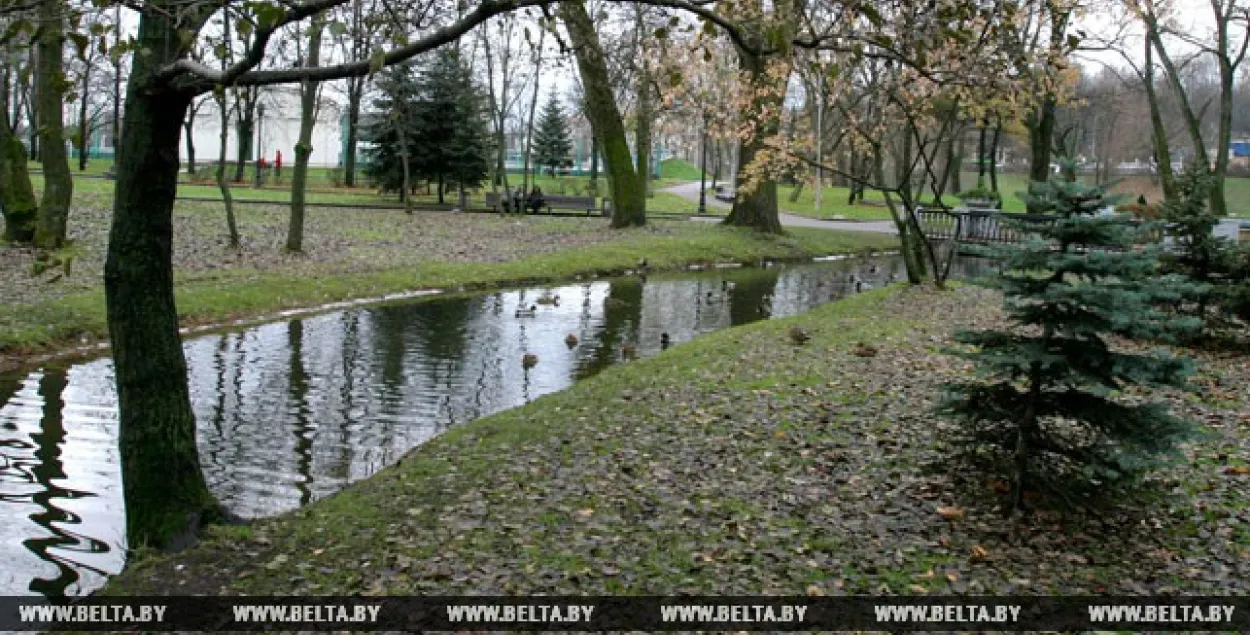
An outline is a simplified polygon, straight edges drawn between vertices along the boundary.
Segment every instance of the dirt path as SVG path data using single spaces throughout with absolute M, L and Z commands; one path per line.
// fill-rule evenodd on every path
M 779 216 L 783 226 L 870 232 L 878 233 L 897 234 L 894 224 L 889 221 L 866 221 L 862 222 L 818 220 L 781 212 Z M 668 187 L 659 190 L 665 192 L 672 193 L 694 202 L 698 202 L 700 194 L 700 182 L 691 182 Z M 720 210 L 726 210 L 730 209 L 730 204 L 715 198 L 710 190 L 706 197 L 706 205 L 710 208 Z M 701 221 L 719 221 L 719 218 L 694 218 Z

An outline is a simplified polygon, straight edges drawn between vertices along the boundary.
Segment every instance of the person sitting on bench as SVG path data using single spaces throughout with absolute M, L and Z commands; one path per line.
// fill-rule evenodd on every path
M 540 209 L 545 206 L 545 199 L 541 190 L 538 186 L 534 186 L 531 190 L 526 202 L 526 206 L 532 214 L 537 214 Z

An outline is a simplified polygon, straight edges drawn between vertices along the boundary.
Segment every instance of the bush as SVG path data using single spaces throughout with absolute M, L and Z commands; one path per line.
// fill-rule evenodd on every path
M 345 181 L 344 171 L 340 166 L 328 169 L 326 173 L 326 178 L 330 185 L 335 188 L 339 188 L 344 187 Z
M 977 249 L 1000 260 L 999 274 L 983 283 L 1003 291 L 1004 309 L 1015 329 L 957 333 L 956 340 L 970 347 L 954 353 L 975 363 L 980 380 L 950 384 L 941 411 L 961 424 L 955 440 L 968 456 L 1013 480 L 1010 509 L 1021 508 L 1026 491 L 1051 493 L 1066 501 L 1094 501 L 1108 491 L 1134 483 L 1140 475 L 1176 453 L 1177 443 L 1197 433 L 1194 424 L 1172 416 L 1164 405 L 1138 400 L 1130 402 L 1111 396 L 1126 385 L 1182 386 L 1192 367 L 1187 358 L 1113 350 L 1106 338 L 1162 340 L 1196 329 L 1198 320 L 1171 316 L 1157 308 L 1162 301 L 1175 301 L 1191 286 L 1178 279 L 1159 277 L 1156 250 L 1132 248 L 1143 228 L 1123 216 L 1099 216 L 1096 212 L 1111 203 L 1103 188 L 1056 180 L 1036 187 L 1029 205 L 1059 216 L 1055 223 L 1044 226 L 1006 217 L 1001 221 L 1033 239 L 1025 242 Z

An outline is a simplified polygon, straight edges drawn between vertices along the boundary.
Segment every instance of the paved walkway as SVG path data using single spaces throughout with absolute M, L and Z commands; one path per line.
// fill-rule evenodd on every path
M 780 212 L 779 216 L 782 225 L 788 227 L 799 227 L 897 234 L 893 221 L 841 221 L 821 220 Z M 700 183 L 696 181 L 667 187 L 659 191 L 675 194 L 693 202 L 698 203 Z M 706 196 L 706 204 L 710 209 L 727 210 L 731 207 L 729 203 L 716 199 L 709 187 Z M 695 220 L 714 222 L 721 220 L 716 218 L 703 218 L 691 217 Z

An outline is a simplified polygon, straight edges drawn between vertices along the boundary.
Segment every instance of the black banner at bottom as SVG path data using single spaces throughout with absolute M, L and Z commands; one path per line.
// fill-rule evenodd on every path
M 1250 598 L 1181 596 L 1135 597 L 890 597 L 886 596 L 824 597 L 634 597 L 556 596 L 504 597 L 469 596 L 459 597 L 90 597 L 59 602 L 27 597 L 0 597 L 0 631 L 227 631 L 278 630 L 370 631 L 374 630 L 447 631 L 758 630 L 781 631 L 838 630 L 909 631 L 924 630 L 999 631 L 1028 630 L 1085 630 L 1250 631 Z

